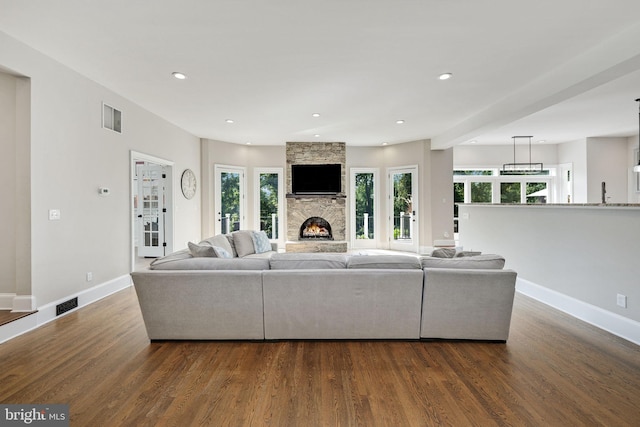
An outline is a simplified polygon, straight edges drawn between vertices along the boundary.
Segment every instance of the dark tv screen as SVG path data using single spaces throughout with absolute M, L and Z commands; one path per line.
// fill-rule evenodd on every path
M 341 164 L 300 164 L 298 165 L 292 165 L 292 193 L 297 194 L 336 194 L 341 193 Z

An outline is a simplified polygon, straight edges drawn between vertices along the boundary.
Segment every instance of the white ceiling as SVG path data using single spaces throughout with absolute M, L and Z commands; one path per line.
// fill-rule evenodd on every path
M 640 97 L 640 1 L 636 0 L 256 0 L 109 0 L 0 0 L 0 30 L 49 56 L 197 136 L 226 142 L 278 145 L 288 141 L 343 141 L 353 146 L 403 142 L 431 138 L 433 148 L 444 148 L 474 140 L 483 143 L 511 143 L 512 135 L 533 135 L 535 139 L 555 143 L 590 137 L 630 136 L 638 133 L 638 105 L 634 100 Z M 182 82 L 170 76 L 176 70 L 189 76 Z M 444 72 L 454 73 L 451 80 L 440 81 L 437 76 Z

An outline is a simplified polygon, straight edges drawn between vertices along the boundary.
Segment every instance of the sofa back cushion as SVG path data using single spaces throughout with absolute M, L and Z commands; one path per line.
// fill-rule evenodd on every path
M 270 259 L 270 266 L 272 270 L 297 269 L 342 269 L 346 268 L 347 258 L 344 254 L 326 253 L 274 253 Z
M 421 261 L 418 257 L 403 255 L 353 255 L 348 258 L 347 264 L 347 268 L 352 269 L 421 269 L 422 267 Z
M 466 257 L 442 258 L 426 256 L 421 258 L 422 266 L 424 268 L 442 268 L 465 269 L 503 269 L 505 264 L 505 260 L 503 256 L 492 254 L 487 254 L 485 255 L 481 255 Z

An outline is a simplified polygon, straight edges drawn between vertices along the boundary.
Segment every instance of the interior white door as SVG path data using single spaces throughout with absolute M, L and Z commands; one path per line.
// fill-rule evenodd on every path
M 137 189 L 138 198 L 137 209 L 136 209 L 138 224 L 137 228 L 139 235 L 138 240 L 138 257 L 159 257 L 165 255 L 166 247 L 165 231 L 166 211 L 165 183 L 166 175 L 163 166 L 157 165 L 152 163 L 144 162 L 138 169 Z
M 412 252 L 418 252 L 418 193 L 417 166 L 397 168 L 391 168 L 388 175 L 389 181 L 388 187 L 389 191 L 389 203 L 390 221 L 389 226 L 390 234 L 389 238 L 390 244 L 390 249 Z
M 215 165 L 215 210 L 216 214 L 215 229 L 216 234 L 227 234 L 245 228 L 245 169 L 239 167 Z

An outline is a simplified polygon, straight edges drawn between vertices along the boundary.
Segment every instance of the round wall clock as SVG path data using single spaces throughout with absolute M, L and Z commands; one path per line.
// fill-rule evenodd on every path
M 189 169 L 185 169 L 181 177 L 181 187 L 183 195 L 187 199 L 192 199 L 196 192 L 196 177 L 193 171 Z

